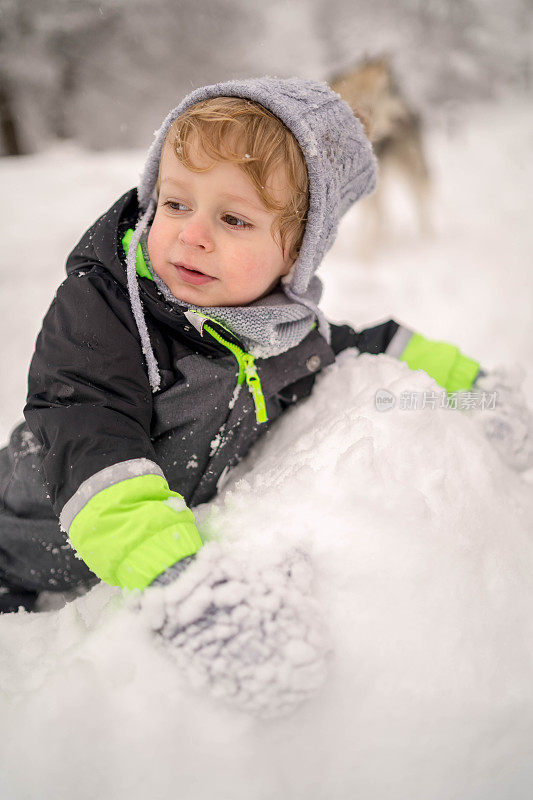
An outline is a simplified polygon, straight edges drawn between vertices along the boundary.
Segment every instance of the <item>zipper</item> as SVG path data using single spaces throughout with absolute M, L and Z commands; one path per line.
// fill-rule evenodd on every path
M 253 397 L 257 424 L 263 423 L 268 421 L 266 406 L 260 379 L 255 366 L 254 357 L 236 344 L 226 341 L 219 333 L 206 323 L 207 320 L 214 322 L 218 326 L 225 330 L 233 336 L 232 332 L 220 323 L 212 320 L 199 312 L 192 310 L 188 313 L 194 314 L 202 320 L 200 331 L 207 330 L 211 336 L 232 352 L 238 362 L 239 372 L 238 385 L 242 385 L 245 380 Z M 141 244 L 139 242 L 136 254 L 136 272 L 141 277 L 145 277 L 153 281 L 154 279 L 146 264 Z M 122 244 L 125 255 L 127 256 L 129 245 L 134 231 L 130 227 L 122 238 Z
M 236 344 L 227 341 L 215 330 L 204 321 L 203 327 L 213 338 L 232 352 L 237 361 L 239 370 L 238 381 L 238 385 L 246 383 L 253 398 L 257 423 L 260 424 L 268 421 L 265 400 L 261 385 L 261 382 L 255 364 L 254 357 Z

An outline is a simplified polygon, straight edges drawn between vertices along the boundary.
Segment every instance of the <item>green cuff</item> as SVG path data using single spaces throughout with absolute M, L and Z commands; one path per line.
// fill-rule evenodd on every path
M 194 521 L 188 522 L 182 522 L 172 525 L 171 529 L 163 530 L 147 539 L 127 555 L 116 570 L 118 585 L 131 589 L 136 588 L 143 589 L 152 583 L 155 578 L 178 561 L 197 552 L 203 545 Z
M 421 369 L 435 379 L 437 383 L 450 392 L 462 390 L 469 390 L 473 384 L 479 369 L 479 363 L 461 353 L 458 348 L 453 345 L 443 342 L 438 342 L 427 339 L 420 334 L 414 332 L 399 360 L 405 361 L 411 369 L 416 370 Z
M 165 479 L 158 475 L 144 475 L 119 482 L 99 492 L 91 498 L 73 520 L 69 530 L 70 541 L 77 552 L 93 572 L 106 583 L 130 589 L 144 589 L 161 573 L 178 561 L 197 552 L 202 546 L 202 540 L 194 522 L 194 516 L 179 494 L 170 490 Z
M 480 366 L 478 362 L 459 353 L 459 357 L 456 361 L 448 378 L 446 388 L 448 392 L 465 391 L 469 391 L 472 387 L 478 374 Z

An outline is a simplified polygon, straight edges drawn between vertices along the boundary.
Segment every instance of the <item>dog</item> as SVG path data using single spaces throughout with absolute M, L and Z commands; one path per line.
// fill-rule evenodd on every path
M 387 55 L 366 59 L 347 72 L 333 77 L 328 81 L 332 89 L 346 101 L 360 120 L 372 145 L 379 163 L 379 179 L 377 191 L 361 202 L 362 220 L 362 233 L 359 238 L 358 255 L 365 260 L 370 260 L 375 256 L 380 244 L 385 241 L 388 226 L 385 217 L 384 198 L 393 175 L 399 176 L 407 185 L 414 202 L 420 234 L 427 238 L 432 232 L 429 209 L 431 192 L 431 178 L 423 143 L 423 128 L 420 115 L 411 108 L 401 91 Z

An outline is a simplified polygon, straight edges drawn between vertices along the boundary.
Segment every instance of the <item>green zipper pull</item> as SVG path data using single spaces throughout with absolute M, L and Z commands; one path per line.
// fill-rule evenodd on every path
M 242 357 L 244 368 L 246 382 L 252 394 L 254 401 L 257 422 L 262 423 L 268 420 L 266 409 L 265 400 L 260 381 L 255 365 L 253 356 L 247 352 L 243 352 Z
M 261 385 L 260 379 L 255 366 L 254 357 L 235 344 L 227 341 L 216 331 L 209 325 L 204 323 L 203 328 L 215 339 L 230 350 L 236 359 L 239 367 L 238 384 L 240 385 L 246 380 L 249 390 L 253 397 L 257 423 L 263 423 L 268 421 L 265 400 Z

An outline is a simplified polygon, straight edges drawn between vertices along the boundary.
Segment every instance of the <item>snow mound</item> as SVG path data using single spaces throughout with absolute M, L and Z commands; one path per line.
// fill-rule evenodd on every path
M 188 800 L 292 797 L 319 800 L 419 798 L 477 800 L 530 797 L 533 780 L 530 746 L 533 730 L 533 500 L 529 485 L 504 465 L 471 419 L 458 411 L 438 408 L 377 410 L 374 398 L 378 389 L 392 393 L 436 391 L 433 380 L 385 356 L 360 356 L 348 351 L 319 377 L 312 397 L 287 413 L 232 475 L 219 498 L 197 510 L 198 524 L 227 558 L 258 571 L 302 551 L 312 564 L 311 594 L 328 626 L 332 651 L 325 685 L 288 717 L 266 721 L 232 707 L 197 687 L 157 643 L 135 599 L 102 585 L 58 611 L 35 616 L 21 613 L 0 618 L 0 717 L 5 731 L 0 748 L 0 796 L 18 800 L 29 796 L 110 799 L 181 796 Z

